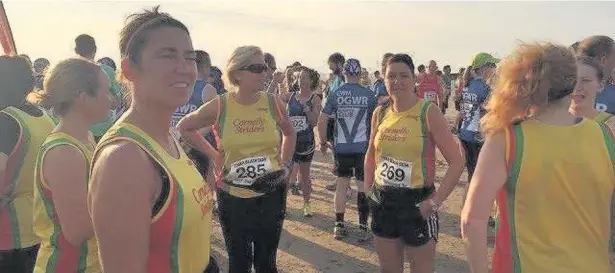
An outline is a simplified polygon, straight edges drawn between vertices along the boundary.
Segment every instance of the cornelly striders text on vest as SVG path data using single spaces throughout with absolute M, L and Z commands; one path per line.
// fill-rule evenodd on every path
M 202 214 L 202 220 L 208 212 L 210 212 L 214 202 L 212 194 L 208 184 L 203 181 L 203 186 L 200 188 L 193 188 L 192 191 L 193 197 L 196 202 L 200 205 Z
M 264 132 L 264 120 L 260 117 L 253 120 L 234 119 L 233 124 L 235 128 L 235 132 L 238 133 L 257 133 Z
M 381 134 L 380 135 L 380 140 L 393 141 L 398 142 L 405 141 L 409 133 L 409 130 L 405 127 L 403 128 L 398 128 L 400 129 L 394 128 L 385 128 Z

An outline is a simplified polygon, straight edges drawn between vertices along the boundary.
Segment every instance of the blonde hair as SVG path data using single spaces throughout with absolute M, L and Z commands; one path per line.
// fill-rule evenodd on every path
M 502 131 L 515 122 L 534 116 L 544 107 L 556 103 L 562 98 L 571 93 L 576 84 L 577 65 L 574 55 L 567 47 L 556 45 L 550 43 L 538 44 L 522 44 L 509 56 L 502 62 L 493 86 L 491 97 L 486 107 L 487 113 L 481 120 L 481 129 L 485 136 Z
M 71 106 L 73 101 L 82 92 L 94 97 L 100 83 L 99 79 L 100 73 L 104 73 L 100 66 L 88 60 L 80 58 L 70 58 L 60 62 L 51 69 L 46 75 L 44 81 L 44 89 L 33 94 L 29 99 L 30 102 L 36 103 L 47 109 L 53 108 L 54 113 L 61 116 L 65 114 Z
M 241 69 L 251 64 L 251 58 L 257 54 L 263 55 L 263 51 L 259 47 L 255 46 L 242 46 L 235 49 L 232 54 L 227 63 L 225 70 L 223 74 L 223 80 L 228 90 L 233 90 L 238 88 L 238 81 L 236 78 L 236 73 Z

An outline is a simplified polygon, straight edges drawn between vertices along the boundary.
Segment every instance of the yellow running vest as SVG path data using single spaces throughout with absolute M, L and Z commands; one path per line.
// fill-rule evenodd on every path
M 592 119 L 600 123 L 604 123 L 608 121 L 613 115 L 609 113 L 605 112 L 600 112 Z
M 222 151 L 224 158 L 224 168 L 222 180 L 217 185 L 223 190 L 234 196 L 242 198 L 250 198 L 263 195 L 247 189 L 233 186 L 232 184 L 250 185 L 260 176 L 280 169 L 279 146 L 281 137 L 277 127 L 277 121 L 280 116 L 280 111 L 273 96 L 268 93 L 260 92 L 260 99 L 252 105 L 242 105 L 236 102 L 231 92 L 219 97 L 219 115 L 217 125 L 214 126 L 219 145 L 218 149 Z
M 610 235 L 610 216 L 611 198 L 615 182 L 614 162 L 615 158 L 615 141 L 612 130 L 589 119 L 585 119 L 578 124 L 571 126 L 555 126 L 542 123 L 536 120 L 528 120 L 515 125 L 506 131 L 508 174 L 508 180 L 498 195 L 500 223 L 496 237 L 496 244 L 492 267 L 494 273 L 578 273 L 582 272 L 603 273 L 611 273 L 608 247 Z
M 46 153 L 53 148 L 64 145 L 69 146 L 77 150 L 83 155 L 83 159 L 86 163 L 86 168 L 85 187 L 88 188 L 89 184 L 89 168 L 91 161 L 93 151 L 78 140 L 67 134 L 60 132 L 50 134 L 42 146 L 36 162 L 35 178 L 34 205 L 34 231 L 41 241 L 34 271 L 36 273 L 96 273 L 101 272 L 96 241 L 94 237 L 87 241 L 76 247 L 72 245 L 65 239 L 60 225 L 60 221 L 55 208 L 53 200 L 53 193 L 49 188 L 45 180 L 43 173 L 43 164 Z
M 21 133 L 14 149 L 9 156 L 5 177 L 5 181 L 9 183 L 8 189 L 0 189 L 0 195 L 3 196 L 12 192 L 11 202 L 0 210 L 0 250 L 20 249 L 29 247 L 38 244 L 39 240 L 32 229 L 34 180 L 34 173 L 36 157 L 46 137 L 50 134 L 54 127 L 52 119 L 43 111 L 42 117 L 34 117 L 23 111 L 14 107 L 8 107 L 1 111 L 13 118 L 19 125 Z
M 420 99 L 413 107 L 403 112 L 396 113 L 389 106 L 377 113 L 377 118 L 379 122 L 378 129 L 374 141 L 376 162 L 375 183 L 381 186 L 390 186 L 412 188 L 422 188 L 433 184 L 435 176 L 435 144 L 427 128 L 427 113 L 431 103 Z
M 147 273 L 186 273 L 203 272 L 209 264 L 213 198 L 212 191 L 176 140 L 175 145 L 179 153 L 179 158 L 174 158 L 155 140 L 139 128 L 127 122 L 120 120 L 106 132 L 100 141 L 96 149 L 95 156 L 103 147 L 120 140 L 129 141 L 138 145 L 166 172 L 170 185 L 169 194 L 161 210 L 153 217 L 150 229 L 149 249 Z

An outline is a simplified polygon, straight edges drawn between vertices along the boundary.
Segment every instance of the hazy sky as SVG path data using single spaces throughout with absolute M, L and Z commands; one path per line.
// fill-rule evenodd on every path
M 238 46 L 251 44 L 259 46 L 276 57 L 279 68 L 297 61 L 326 72 L 326 58 L 333 52 L 341 52 L 347 57 L 355 57 L 371 70 L 379 66 L 379 59 L 384 52 L 398 52 L 411 53 L 417 65 L 435 58 L 441 68 L 444 64 L 451 64 L 455 70 L 468 64 L 474 54 L 483 51 L 502 57 L 512 50 L 518 41 L 549 41 L 568 45 L 586 36 L 600 34 L 615 37 L 615 2 L 419 2 L 397 1 L 229 1 L 100 1 L 4 1 L 19 53 L 29 54 L 31 58 L 46 57 L 53 62 L 73 55 L 74 38 L 83 32 L 94 36 L 98 45 L 97 57 L 110 56 L 118 62 L 118 34 L 128 14 L 161 3 L 161 10 L 169 13 L 186 24 L 191 32 L 195 49 L 205 49 L 211 54 L 214 65 L 224 67 L 232 50 Z

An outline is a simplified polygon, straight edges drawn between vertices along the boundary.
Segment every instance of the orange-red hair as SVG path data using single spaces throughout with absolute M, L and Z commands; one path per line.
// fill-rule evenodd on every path
M 563 94 L 569 93 L 575 88 L 577 70 L 576 61 L 573 53 L 567 47 L 547 43 L 537 44 L 528 44 L 523 43 L 516 50 L 501 63 L 492 90 L 491 98 L 486 106 L 487 114 L 481 119 L 481 130 L 485 136 L 502 131 L 516 121 L 536 115 L 544 107 L 557 102 L 557 98 L 561 98 Z

